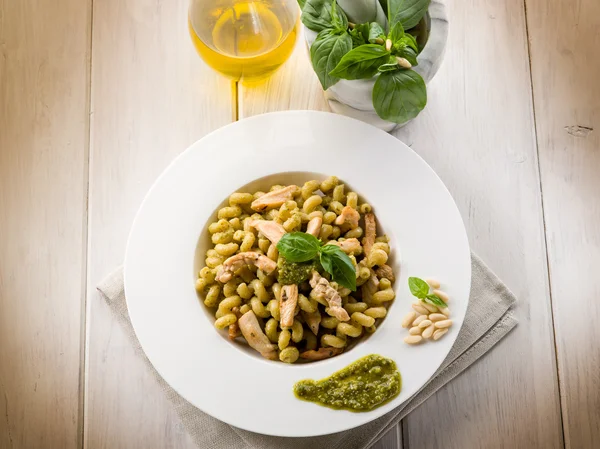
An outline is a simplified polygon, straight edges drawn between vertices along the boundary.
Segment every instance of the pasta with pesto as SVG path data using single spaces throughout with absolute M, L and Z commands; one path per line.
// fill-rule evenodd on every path
M 229 338 L 244 341 L 264 357 L 276 361 L 291 363 L 316 361 L 348 350 L 362 338 L 375 331 L 395 298 L 394 283 L 395 277 L 389 261 L 395 253 L 387 236 L 378 234 L 373 207 L 334 175 L 320 180 L 309 180 L 301 185 L 274 185 L 264 191 L 241 191 L 232 193 L 207 227 L 211 245 L 204 255 L 204 261 L 195 281 L 195 287 L 202 301 L 215 317 L 214 325 L 219 331 L 228 332 Z M 292 262 L 286 259 L 278 249 L 278 242 L 284 235 L 298 232 L 311 234 L 323 245 L 336 245 L 346 258 L 350 275 L 355 271 L 356 283 L 339 285 L 318 261 Z

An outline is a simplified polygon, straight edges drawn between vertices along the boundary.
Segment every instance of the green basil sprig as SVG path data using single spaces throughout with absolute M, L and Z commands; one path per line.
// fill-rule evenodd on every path
M 336 25 L 347 26 L 347 18 L 343 10 L 338 6 L 336 1 L 328 0 L 305 0 L 300 4 L 302 11 L 302 21 L 305 26 L 313 31 L 318 32 L 328 29 L 336 29 Z
M 356 272 L 351 260 L 341 249 L 338 245 L 324 245 L 315 237 L 310 234 L 300 232 L 286 233 L 278 242 L 277 247 L 281 255 L 287 260 L 291 262 L 306 262 L 318 258 L 325 271 L 331 274 L 334 281 L 343 286 L 353 291 L 356 291 Z
M 318 34 L 316 39 L 310 49 L 311 61 L 314 69 L 324 90 L 326 90 L 333 85 L 338 82 L 340 78 L 335 76 L 330 73 L 339 63 L 345 54 L 349 52 L 352 48 L 352 39 L 349 34 L 345 32 L 341 33 L 331 29 L 325 29 Z
M 381 73 L 376 80 L 373 91 L 373 104 L 378 115 L 387 120 L 398 123 L 403 123 L 417 116 L 427 103 L 427 95 L 424 81 L 420 75 L 412 70 L 395 70 Z
M 423 280 L 419 278 L 413 277 L 409 277 L 408 282 L 410 291 L 412 295 L 423 301 L 439 307 L 444 308 L 448 305 L 440 298 L 437 295 L 429 293 L 430 288 L 428 284 Z
M 302 20 L 307 27 L 319 33 L 310 50 L 312 65 L 324 90 L 326 90 L 337 83 L 340 79 L 355 80 L 376 77 L 372 98 L 375 110 L 380 117 L 386 120 L 398 123 L 404 123 L 417 116 L 427 103 L 427 94 L 425 84 L 420 75 L 411 69 L 418 64 L 419 47 L 415 38 L 409 31 L 420 22 L 429 7 L 430 0 L 378 0 L 383 4 L 388 15 L 389 33 L 376 22 L 361 24 L 349 23 L 344 11 L 338 7 L 336 0 L 298 0 L 302 8 Z
M 401 23 L 403 27 L 407 30 L 416 26 L 426 13 L 430 3 L 430 0 L 388 0 L 387 7 L 388 21 L 391 28 L 397 23 Z
M 340 61 L 329 75 L 349 80 L 364 79 L 370 78 L 376 74 L 379 66 L 388 61 L 390 54 L 383 46 L 375 44 L 366 44 L 353 49 L 342 57 Z

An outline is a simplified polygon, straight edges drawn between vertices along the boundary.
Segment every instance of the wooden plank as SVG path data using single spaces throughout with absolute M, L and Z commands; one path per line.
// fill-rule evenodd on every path
M 429 105 L 421 117 L 395 133 L 426 159 L 442 178 L 454 196 L 465 220 L 472 246 L 513 290 L 521 300 L 517 312 L 521 324 L 505 341 L 473 367 L 429 400 L 405 420 L 403 440 L 407 447 L 520 447 L 526 444 L 538 447 L 551 448 L 562 446 L 561 422 L 553 344 L 552 324 L 545 257 L 545 249 L 529 77 L 525 24 L 522 3 L 518 0 L 501 3 L 485 2 L 450 4 L 451 29 L 445 63 L 429 87 Z M 240 92 L 240 117 L 291 107 L 323 109 L 322 94 L 305 53 L 296 53 L 288 65 L 267 83 L 259 86 L 245 86 Z M 296 86 L 291 98 L 274 93 L 289 88 L 292 78 L 297 85 L 304 79 L 305 87 Z M 497 45 L 510 40 L 511 45 Z
M 600 62 L 598 50 L 600 46 L 600 3 L 596 0 L 549 3 L 537 0 L 527 0 L 527 11 L 539 153 L 553 301 L 557 351 L 566 448 L 597 448 L 600 440 L 600 354 L 596 343 L 600 340 L 600 329 L 586 321 L 600 315 L 600 285 L 597 280 L 600 263 L 600 179 L 597 174 L 600 163 Z
M 0 414 L 0 448 L 76 448 L 81 435 L 80 402 L 80 371 L 83 309 L 86 187 L 87 180 L 88 112 L 90 1 L 67 0 L 60 2 L 21 1 L 0 1 Z
M 167 401 L 128 342 L 95 290 L 99 281 L 122 262 L 130 225 L 143 197 L 154 180 L 172 159 L 189 145 L 210 131 L 231 121 L 233 115 L 230 82 L 212 72 L 196 55 L 186 30 L 188 0 L 143 2 L 132 0 L 108 0 L 94 3 L 92 78 L 92 92 L 88 298 L 88 363 L 85 441 L 86 448 L 135 449 L 194 448 L 193 444 Z
M 508 0 L 504 2 L 449 3 L 450 30 L 447 58 L 430 87 L 430 101 L 426 115 L 396 134 L 419 152 L 439 174 L 454 196 L 464 218 L 472 247 L 508 285 L 520 300 L 515 312 L 521 323 L 506 339 L 470 369 L 429 400 L 406 419 L 407 440 L 411 448 L 430 447 L 530 447 L 559 448 L 563 446 L 544 237 L 533 119 L 525 21 L 522 0 Z

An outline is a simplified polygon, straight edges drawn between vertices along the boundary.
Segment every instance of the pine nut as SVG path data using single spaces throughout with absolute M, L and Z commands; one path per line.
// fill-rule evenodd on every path
M 445 329 L 437 329 L 433 334 L 433 338 L 436 342 L 438 340 L 449 331 L 448 330 L 447 328 Z
M 412 324 L 415 319 L 417 315 L 417 313 L 413 311 L 411 311 L 403 318 L 402 325 L 403 328 L 408 328 Z
M 433 313 L 428 316 L 428 317 L 430 321 L 434 322 L 444 320 L 448 319 L 447 318 L 447 316 L 443 314 L 439 313 Z
M 423 315 L 428 315 L 429 313 L 429 311 L 425 308 L 423 307 L 421 303 L 415 303 L 412 303 L 412 308 L 417 312 Z
M 417 326 L 423 321 L 427 319 L 427 315 L 419 315 L 412 324 L 413 326 Z
M 450 299 L 448 295 L 444 292 L 438 289 L 434 289 L 436 290 L 433 290 L 433 294 L 434 294 L 444 301 L 445 303 L 449 303 Z
M 416 344 L 420 343 L 423 339 L 420 335 L 411 335 L 404 338 L 404 342 L 408 344 Z
M 425 279 L 425 282 L 430 285 L 433 289 L 439 289 L 441 286 L 440 282 L 438 280 L 431 278 L 427 278 L 429 279 Z
M 424 329 L 432 325 L 432 321 L 426 319 L 419 323 L 418 327 L 422 329 Z
M 416 326 L 410 328 L 409 333 L 411 335 L 421 335 L 422 331 L 422 329 Z
M 434 305 L 426 303 L 422 303 L 422 306 L 426 308 L 429 312 L 430 313 L 435 313 L 439 311 L 439 309 Z
M 440 329 L 445 328 L 449 328 L 452 324 L 452 320 L 446 319 L 448 320 L 439 321 L 435 322 L 434 325 L 436 328 Z
M 450 315 L 450 311 L 448 307 L 445 308 L 441 309 L 440 308 L 440 313 L 444 314 L 447 317 L 451 316 Z
M 431 338 L 435 330 L 435 328 L 434 324 L 432 324 L 424 330 L 422 334 L 422 336 L 423 338 L 427 339 Z

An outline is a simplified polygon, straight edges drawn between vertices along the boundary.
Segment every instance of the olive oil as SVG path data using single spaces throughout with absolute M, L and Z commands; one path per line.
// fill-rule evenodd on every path
M 261 78 L 271 73 L 287 60 L 294 47 L 297 31 L 298 10 L 295 0 L 292 8 L 285 0 L 272 1 L 234 0 L 224 7 L 220 1 L 196 2 L 192 1 L 189 18 L 189 29 L 192 40 L 200 56 L 214 69 L 235 80 Z

